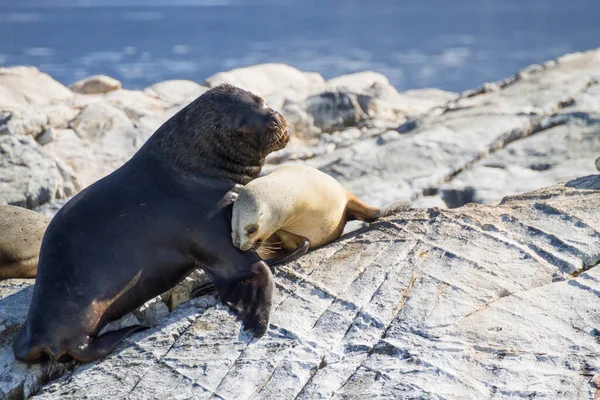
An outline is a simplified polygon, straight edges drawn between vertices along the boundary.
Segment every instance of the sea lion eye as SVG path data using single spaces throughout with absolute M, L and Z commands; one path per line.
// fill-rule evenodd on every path
M 251 236 L 257 233 L 258 228 L 257 226 L 253 226 L 247 229 L 247 234 Z

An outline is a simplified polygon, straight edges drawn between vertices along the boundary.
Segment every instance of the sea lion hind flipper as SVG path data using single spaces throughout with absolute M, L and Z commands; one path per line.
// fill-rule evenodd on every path
M 94 339 L 89 340 L 87 344 L 82 346 L 72 346 L 65 352 L 70 356 L 77 361 L 84 363 L 91 362 L 105 357 L 119 344 L 127 337 L 135 333 L 148 329 L 149 327 L 141 325 L 135 325 L 112 331 L 108 331 Z
M 411 209 L 411 202 L 408 200 L 398 200 L 389 203 L 379 208 L 379 213 L 378 218 L 383 218 L 394 214 L 399 212 L 406 211 Z
M 308 240 L 305 237 L 304 240 L 296 249 L 291 252 L 279 257 L 268 260 L 265 261 L 269 267 L 274 268 L 283 264 L 294 261 L 306 254 L 309 248 L 310 244 Z
M 263 260 L 253 264 L 250 268 L 251 275 L 245 279 L 228 284 L 222 285 L 218 283 L 216 285 L 223 303 L 227 305 L 243 323 L 245 331 L 251 331 L 254 337 L 259 338 L 265 334 L 268 328 L 275 284 L 272 274 L 267 264 Z

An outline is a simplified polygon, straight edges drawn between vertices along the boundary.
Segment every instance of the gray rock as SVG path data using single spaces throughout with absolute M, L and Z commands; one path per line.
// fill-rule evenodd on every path
M 15 205 L 27 208 L 33 208 L 45 203 L 60 199 L 73 194 L 80 189 L 80 183 L 70 168 L 48 155 L 31 137 L 15 136 L 0 136 L 0 169 L 2 173 L 0 180 L 0 204 L 6 204 Z
M 594 87 L 600 79 L 600 51 L 591 51 L 559 59 L 553 64 L 549 64 L 529 73 L 527 77 L 517 77 L 497 90 L 469 97 L 461 97 L 444 109 L 438 109 L 408 122 L 397 130 L 403 133 L 401 137 L 381 145 L 377 138 L 364 140 L 321 157 L 306 161 L 306 163 L 334 176 L 351 191 L 365 201 L 379 206 L 393 199 L 419 196 L 428 188 L 439 187 L 473 164 L 484 159 L 489 153 L 534 133 L 558 112 L 581 97 L 590 104 L 595 104 L 596 95 Z M 591 138 L 598 125 L 592 119 L 589 124 L 573 124 L 569 129 L 576 131 L 589 129 L 588 134 Z M 585 163 L 588 173 L 592 162 L 588 159 Z
M 367 97 L 377 106 L 373 108 L 376 113 L 375 117 L 379 120 L 398 121 L 406 118 L 422 115 L 437 107 L 440 107 L 457 98 L 459 94 L 437 89 L 420 89 L 407 91 L 400 93 L 389 82 L 386 76 L 376 72 L 367 71 L 339 76 L 326 82 L 328 90 L 343 90 Z
M 524 195 L 505 198 L 499 206 L 476 205 L 450 210 L 417 210 L 401 213 L 312 252 L 299 260 L 279 269 L 276 275 L 277 289 L 269 332 L 261 340 L 252 340 L 226 308 L 209 297 L 186 302 L 162 320 L 158 327 L 132 336 L 107 358 L 99 362 L 75 368 L 72 374 L 43 387 L 37 398 L 119 398 L 140 399 L 161 397 L 204 398 L 493 398 L 592 398 L 599 391 L 593 382 L 600 381 L 600 345 L 597 340 L 600 323 L 596 310 L 600 291 L 600 220 L 596 205 L 600 200 L 600 175 L 594 175 Z
M 157 83 L 145 89 L 144 92 L 149 95 L 158 98 L 163 101 L 172 105 L 177 104 L 187 104 L 205 92 L 205 91 L 209 89 L 192 81 L 186 80 L 170 80 Z
M 50 105 L 39 105 L 26 107 L 14 108 L 7 112 L 4 118 L 0 118 L 0 134 L 25 135 L 37 136 L 46 130 L 59 127 L 64 127 L 72 119 L 76 116 L 78 112 L 69 106 L 64 104 L 54 104 Z
M 193 274 L 176 287 L 106 328 L 110 329 L 140 322 L 155 327 L 134 335 L 103 361 L 74 368 L 73 373 L 55 381 L 73 365 L 25 367 L 14 362 L 9 346 L 24 317 L 31 292 L 25 282 L 0 282 L 0 389 L 1 396 L 29 396 L 50 380 L 38 395 L 42 398 L 349 398 L 594 398 L 600 395 L 600 320 L 596 311 L 600 289 L 600 218 L 596 209 L 600 199 L 600 175 L 572 178 L 592 173 L 592 161 L 599 154 L 600 50 L 570 55 L 520 71 L 515 76 L 460 95 L 431 89 L 398 93 L 381 74 L 367 72 L 328 80 L 278 64 L 239 69 L 209 78 L 209 87 L 226 79 L 265 96 L 272 105 L 282 104 L 290 122 L 310 132 L 305 138 L 294 137 L 287 148 L 270 156 L 264 174 L 277 163 L 302 160 L 332 175 L 363 200 L 374 205 L 409 197 L 418 208 L 366 227 L 360 222 L 346 228 L 347 236 L 279 269 L 270 330 L 263 339 L 253 340 L 214 295 L 189 301 L 190 292 L 206 278 L 200 273 Z M 28 148 L 24 155 L 15 151 L 0 153 L 0 167 L 21 168 L 9 186 L 26 199 L 32 175 L 74 170 L 89 183 L 123 163 L 163 121 L 183 106 L 186 90 L 201 90 L 192 83 L 170 83 L 142 92 L 119 90 L 101 95 L 74 96 L 49 105 L 40 97 L 35 104 L 18 104 L 0 111 L 0 141 Z M 323 92 L 350 93 L 363 113 L 358 123 L 324 135 L 305 106 L 305 99 Z M 37 209 L 52 216 L 64 200 L 55 198 Z M 31 139 L 51 128 L 54 138 L 42 148 Z M 49 163 L 35 168 L 23 160 L 40 152 Z M 497 205 L 472 205 L 446 210 L 471 201 L 500 201 Z M 58 104 L 65 110 L 63 118 L 45 110 Z M 6 193 L 6 177 L 1 175 L 0 194 Z M 564 180 L 566 184 L 534 190 Z M 17 134 L 31 134 L 24 143 Z
M 286 99 L 295 102 L 302 101 L 312 94 L 316 94 L 324 89 L 325 81 L 319 73 L 303 72 L 285 64 L 270 63 L 235 69 L 230 71 L 218 73 L 208 78 L 204 85 L 211 88 L 223 83 L 229 83 L 250 91 L 265 98 L 272 108 L 281 109 Z
M 600 157 L 598 157 L 595 161 L 595 165 L 597 170 L 600 171 Z
M 581 93 L 575 96 L 555 114 L 542 118 L 533 128 L 530 136 L 509 144 L 500 150 L 474 163 L 441 187 L 444 193 L 459 192 L 471 188 L 472 200 L 480 203 L 496 201 L 507 195 L 525 192 L 594 172 L 593 160 L 600 151 L 600 85 L 592 84 Z M 458 202 L 455 206 L 465 204 Z
M 40 145 L 43 146 L 53 141 L 56 137 L 56 131 L 52 128 L 50 128 L 45 130 L 35 138 L 36 142 Z
M 111 77 L 104 75 L 96 75 L 81 80 L 74 83 L 69 87 L 73 92 L 84 94 L 102 94 L 121 89 L 121 82 Z
M 154 298 L 146 303 L 141 307 L 133 313 L 141 323 L 147 326 L 155 327 L 159 325 L 160 321 L 169 314 L 169 309 L 167 305 L 159 298 Z M 189 301 L 189 295 L 188 298 Z
M 305 104 L 306 111 L 310 115 L 315 126 L 322 132 L 329 132 L 338 131 L 348 127 L 353 127 L 358 126 L 373 117 L 375 113 L 375 104 L 370 97 L 361 95 L 345 91 L 337 91 L 333 92 L 324 92 L 310 97 L 306 99 Z
M 54 216 L 66 202 L 70 200 L 72 197 L 65 198 L 46 203 L 33 209 L 43 215 L 53 219 Z
M 331 133 L 349 128 L 374 129 L 378 135 L 395 128 L 409 118 L 420 116 L 457 98 L 458 94 L 434 89 L 424 89 L 398 93 L 385 76 L 375 72 L 367 71 L 341 76 L 326 82 L 326 90 L 309 97 L 302 102 L 285 101 L 282 111 L 293 129 L 295 136 L 303 140 L 309 145 L 315 146 L 316 137 L 327 138 L 321 133 Z M 340 141 L 325 139 L 326 142 L 348 145 L 354 141 Z
M 15 361 L 12 352 L 12 342 L 26 316 L 33 290 L 32 280 L 14 280 L 0 281 L 0 398 L 12 400 L 28 398 L 39 390 L 41 386 L 49 381 L 57 378 L 69 371 L 74 366 L 71 364 L 41 364 L 29 366 Z
M 69 124 L 70 129 L 56 130 L 54 140 L 43 147 L 45 150 L 57 158 L 62 160 L 75 171 L 82 185 L 86 186 L 110 173 L 127 161 L 143 144 L 152 133 L 147 129 L 136 126 L 123 111 L 105 102 L 96 101 L 85 106 L 77 116 Z
M 67 88 L 46 74 L 41 72 L 36 67 L 28 67 L 18 66 L 20 67 L 0 68 L 0 109 L 6 109 L 53 103 L 72 99 L 73 93 Z

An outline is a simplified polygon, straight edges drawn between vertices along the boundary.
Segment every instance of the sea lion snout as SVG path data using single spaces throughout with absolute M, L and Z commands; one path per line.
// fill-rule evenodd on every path
M 269 109 L 270 113 L 270 117 L 266 125 L 266 130 L 265 128 L 267 143 L 267 148 L 269 152 L 279 150 L 285 147 L 289 141 L 290 137 L 287 121 L 283 115 L 274 109 Z

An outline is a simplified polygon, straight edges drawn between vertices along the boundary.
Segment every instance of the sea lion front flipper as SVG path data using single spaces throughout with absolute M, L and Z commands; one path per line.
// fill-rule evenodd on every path
M 77 361 L 84 363 L 91 362 L 105 357 L 121 342 L 127 337 L 137 332 L 147 329 L 149 328 L 140 324 L 131 326 L 112 331 L 107 332 L 94 339 L 88 339 L 88 342 L 82 346 L 73 346 L 67 350 L 67 354 Z
M 229 307 L 244 324 L 244 330 L 251 331 L 256 338 L 262 337 L 268 329 L 270 313 L 275 285 L 272 274 L 267 264 L 263 260 L 253 264 L 250 268 L 250 276 L 240 281 L 234 282 L 216 282 L 217 289 L 223 303 L 228 305 Z
M 266 261 L 267 265 L 272 268 L 295 260 L 306 254 L 308 250 L 310 245 L 309 241 L 305 237 L 304 240 L 296 249 L 291 252 L 280 257 L 271 259 Z
M 274 268 L 286 263 L 291 262 L 297 259 L 306 254 L 309 248 L 309 241 L 304 238 L 304 242 L 299 245 L 295 250 L 280 257 L 264 261 L 270 268 Z M 214 293 L 216 290 L 215 284 L 209 281 L 202 284 L 197 287 L 191 291 L 190 298 L 194 298 Z

